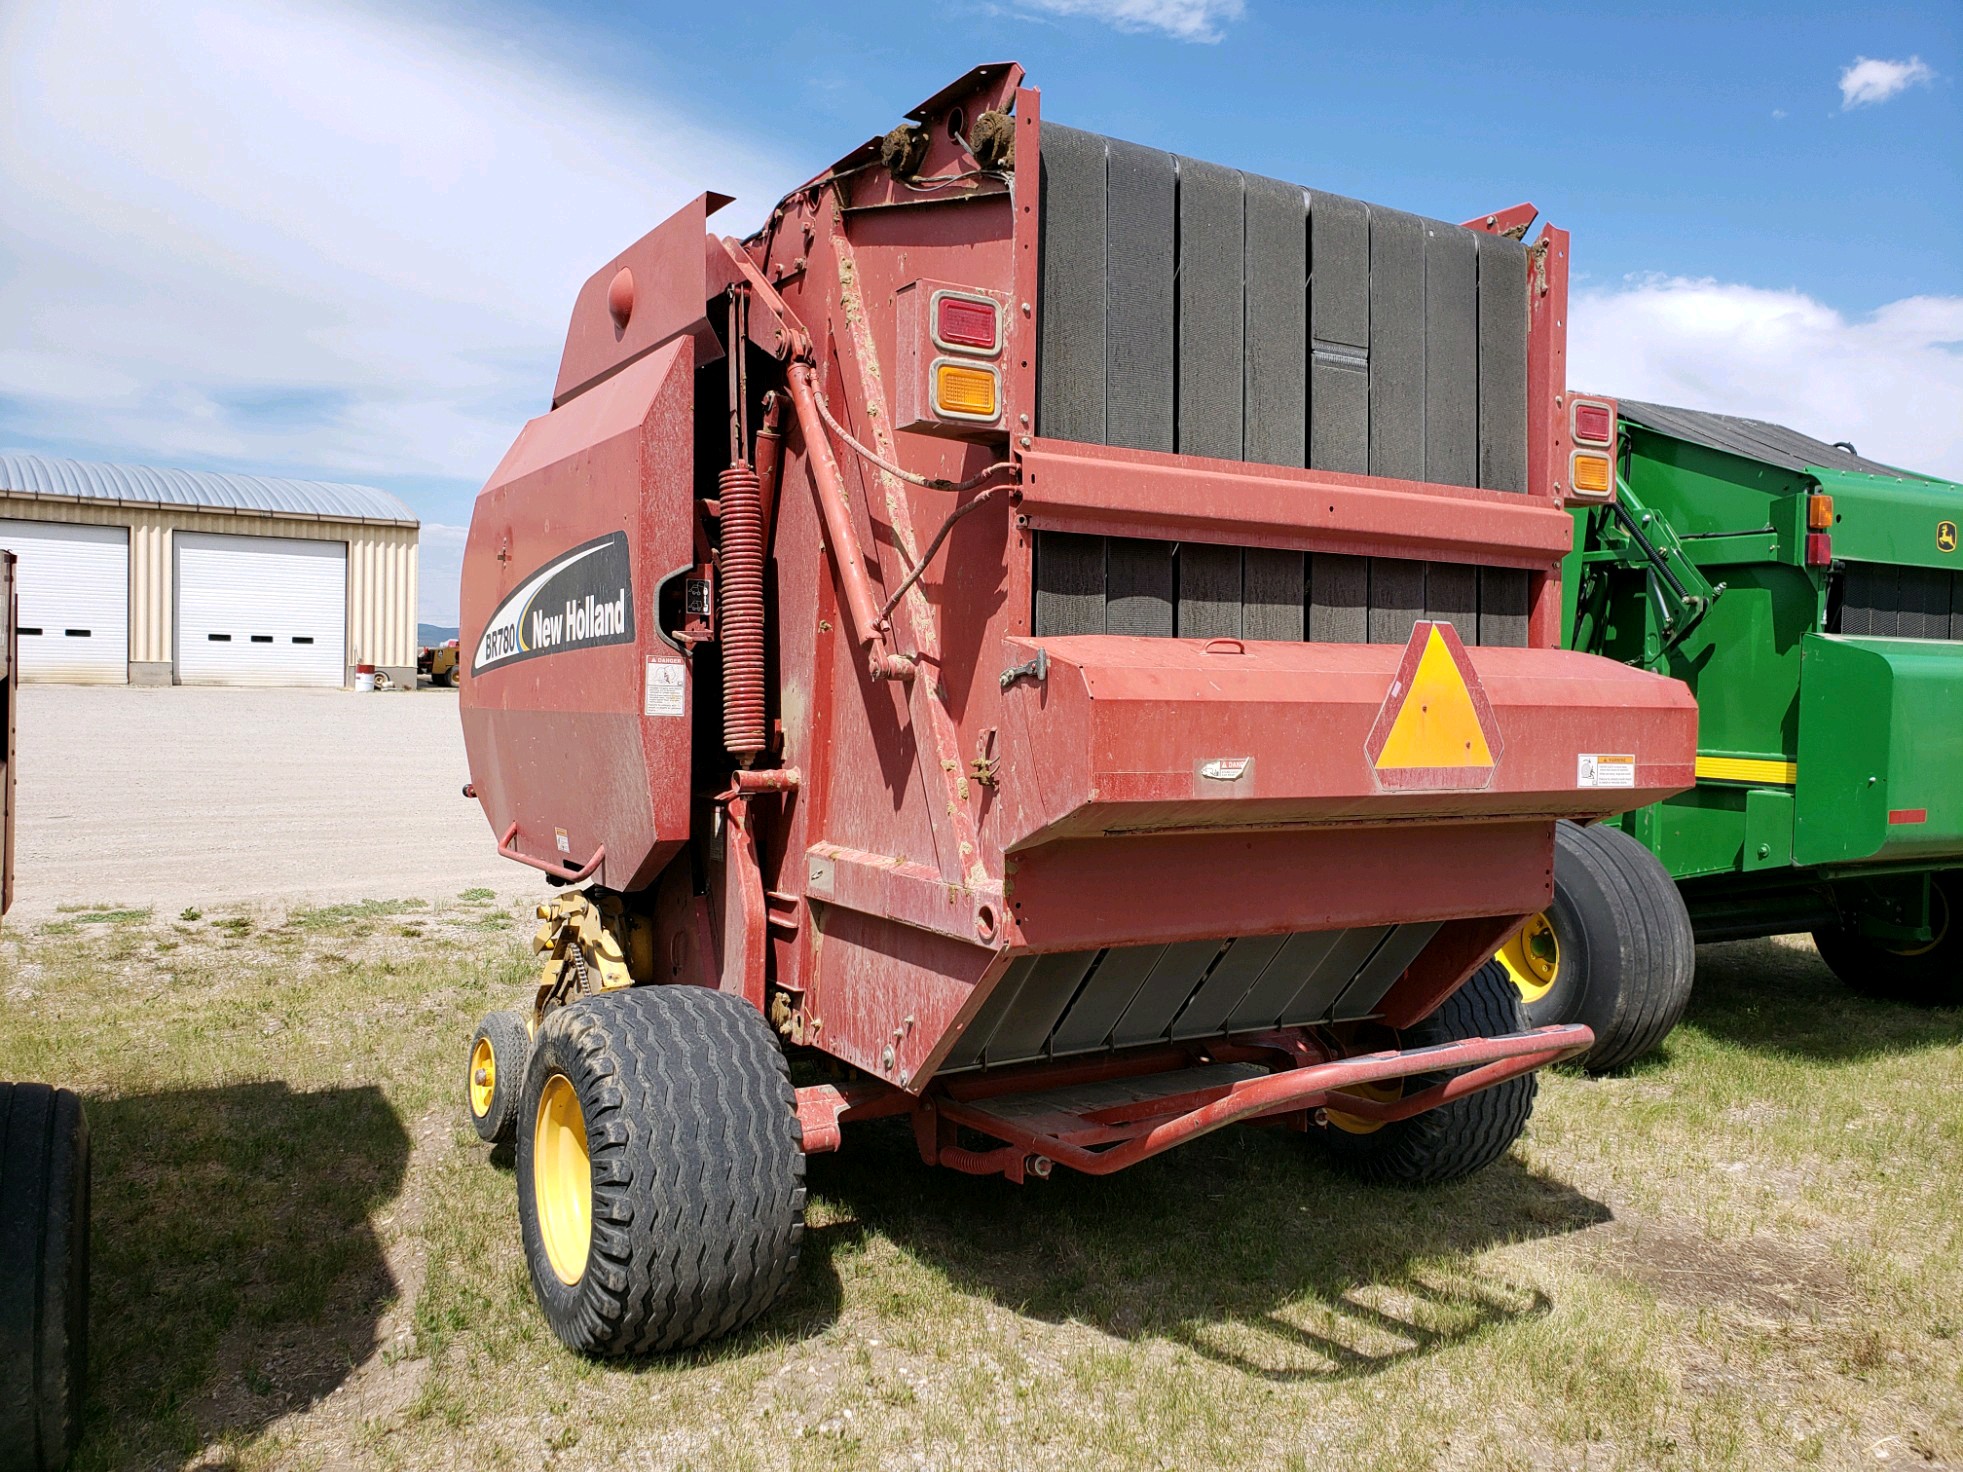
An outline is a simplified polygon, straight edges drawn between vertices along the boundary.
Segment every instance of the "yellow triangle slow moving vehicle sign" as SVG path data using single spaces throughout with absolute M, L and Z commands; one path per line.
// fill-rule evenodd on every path
M 1498 729 L 1479 678 L 1452 624 L 1418 621 L 1366 743 L 1366 754 L 1381 787 L 1402 790 L 1481 789 L 1489 784 L 1502 749 Z

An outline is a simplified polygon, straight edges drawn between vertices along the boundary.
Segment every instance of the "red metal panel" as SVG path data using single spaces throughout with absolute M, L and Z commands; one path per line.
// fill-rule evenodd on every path
M 1011 856 L 1007 886 L 1014 941 L 1034 951 L 1071 951 L 1107 945 L 1158 943 L 1499 915 L 1517 917 L 1543 908 L 1549 899 L 1553 823 L 1522 821 L 1430 825 L 1412 824 L 1060 840 Z
M 1570 437 L 1566 407 L 1566 359 L 1569 269 L 1569 232 L 1546 225 L 1528 254 L 1529 290 L 1528 382 L 1527 387 L 1529 492 L 1564 505 Z M 1535 648 L 1560 648 L 1565 635 L 1559 563 L 1533 581 L 1527 641 Z
M 1681 683 L 1590 656 L 1559 650 L 1479 648 L 1464 651 L 1484 690 L 1501 739 L 1490 781 L 1478 790 L 1388 790 L 1369 758 L 1368 742 L 1405 652 L 1400 646 L 1266 643 L 1099 636 L 1005 640 L 1001 667 L 1008 669 L 1045 655 L 1047 678 L 1016 680 L 1006 690 L 997 837 L 1009 851 L 1060 838 L 1144 832 L 1428 818 L 1597 817 L 1667 796 L 1691 783 L 1696 706 Z M 1578 755 L 1605 750 L 1635 753 L 1635 788 L 1610 791 L 1578 786 Z
M 1572 546 L 1572 521 L 1544 500 L 1487 490 L 1075 443 L 1038 437 L 1023 455 L 1025 473 L 1018 510 L 1023 524 L 1039 529 L 1479 564 L 1544 570 L 1556 566 Z
M 653 629 L 652 595 L 659 578 L 692 561 L 693 342 L 685 337 L 666 345 L 526 427 L 479 497 L 466 548 L 460 667 L 462 720 L 474 787 L 496 835 L 517 824 L 511 847 L 566 874 L 606 847 L 597 879 L 618 890 L 649 884 L 688 836 L 688 715 L 694 691 L 684 665 L 681 715 L 647 715 L 647 664 L 680 658 Z M 492 611 L 541 567 L 583 543 L 625 529 L 630 547 L 635 640 L 476 669 L 477 648 Z
M 705 243 L 706 219 L 730 201 L 731 197 L 708 191 L 609 261 L 589 278 L 576 299 L 553 398 L 555 407 L 678 334 L 687 333 L 696 340 L 698 361 L 710 361 L 722 354 L 706 313 L 706 302 L 721 288 L 710 272 L 712 243 Z

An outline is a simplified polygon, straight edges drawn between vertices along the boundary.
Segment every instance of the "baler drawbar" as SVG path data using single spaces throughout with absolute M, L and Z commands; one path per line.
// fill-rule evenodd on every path
M 1696 707 L 1680 683 L 1559 647 L 1569 503 L 1590 493 L 1594 446 L 1576 435 L 1563 374 L 1568 236 L 1550 226 L 1529 246 L 1530 206 L 1451 226 L 1045 123 L 1017 65 L 980 66 L 784 199 L 747 240 L 708 233 L 724 197 L 706 193 L 600 269 L 579 293 L 550 412 L 528 424 L 478 499 L 465 558 L 462 710 L 474 794 L 507 856 L 542 870 L 560 892 L 539 908 L 540 980 L 530 1008 L 487 1016 L 469 1053 L 469 1113 L 486 1141 L 516 1139 L 521 1228 L 540 1304 L 565 1343 L 595 1354 L 677 1348 L 732 1329 L 768 1307 L 796 1266 L 806 1154 L 837 1149 L 855 1121 L 906 1116 L 925 1162 L 1022 1181 L 1059 1165 L 1102 1176 L 1231 1123 L 1259 1120 L 1305 1133 L 1329 1158 L 1376 1181 L 1438 1182 L 1491 1163 L 1525 1127 L 1538 1068 L 1589 1048 L 1587 1027 L 1529 1028 L 1493 950 L 1549 900 L 1555 823 L 1621 813 L 1691 784 Z

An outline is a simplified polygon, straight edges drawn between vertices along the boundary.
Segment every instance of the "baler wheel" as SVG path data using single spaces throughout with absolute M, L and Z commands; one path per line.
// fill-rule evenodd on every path
M 1617 827 L 1558 824 L 1553 904 L 1534 918 L 1496 956 L 1520 993 L 1530 1026 L 1583 1022 L 1596 1032 L 1596 1044 L 1579 1062 L 1595 1074 L 1622 1067 L 1652 1051 L 1679 1022 L 1688 1002 L 1695 969 L 1695 943 L 1687 909 L 1670 873 L 1650 851 Z
M 467 1064 L 466 1099 L 470 1119 L 480 1138 L 491 1145 L 509 1142 L 515 1137 L 520 1097 L 524 1087 L 531 1042 L 525 1018 L 515 1010 L 487 1013 L 474 1035 Z
M 0 1464 L 46 1472 L 66 1465 L 79 1435 L 87 1353 L 90 1210 L 90 1138 L 80 1099 L 71 1091 L 33 1083 L 0 1083 Z
M 795 1096 L 777 1039 L 760 1013 L 733 995 L 690 985 L 638 987 L 584 998 L 549 1014 L 536 1033 L 521 1109 L 516 1162 L 521 1232 L 535 1293 L 555 1334 L 570 1348 L 592 1356 L 674 1351 L 729 1333 L 762 1313 L 783 1292 L 795 1270 L 803 1228 L 805 1166 Z
M 1525 1129 L 1537 1090 L 1537 1076 L 1530 1072 L 1408 1119 L 1379 1125 L 1329 1109 L 1330 1125 L 1313 1133 L 1334 1163 L 1371 1184 L 1426 1186 L 1447 1183 L 1482 1169 L 1501 1158 Z M 1409 1050 L 1474 1037 L 1488 1037 L 1520 1031 L 1527 1026 L 1513 983 L 1497 962 L 1487 962 L 1431 1015 L 1401 1033 L 1398 1045 Z M 1445 1078 L 1442 1074 L 1420 1076 L 1406 1081 L 1405 1088 L 1415 1093 Z M 1385 1091 L 1371 1091 L 1371 1098 L 1385 1098 Z
M 1963 874 L 1932 875 L 1931 916 L 1934 934 L 1930 942 L 1894 947 L 1864 937 L 1851 928 L 1817 929 L 1812 937 L 1823 961 L 1845 985 L 1869 997 L 1918 1005 L 1955 1007 L 1963 1004 L 1963 893 Z

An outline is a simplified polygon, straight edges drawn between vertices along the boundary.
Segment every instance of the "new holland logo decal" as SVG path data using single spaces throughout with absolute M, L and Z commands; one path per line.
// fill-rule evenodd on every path
M 625 532 L 616 532 L 569 550 L 527 578 L 497 606 L 479 640 L 471 670 L 478 674 L 526 659 L 580 649 L 634 642 L 635 636 L 628 542 Z

